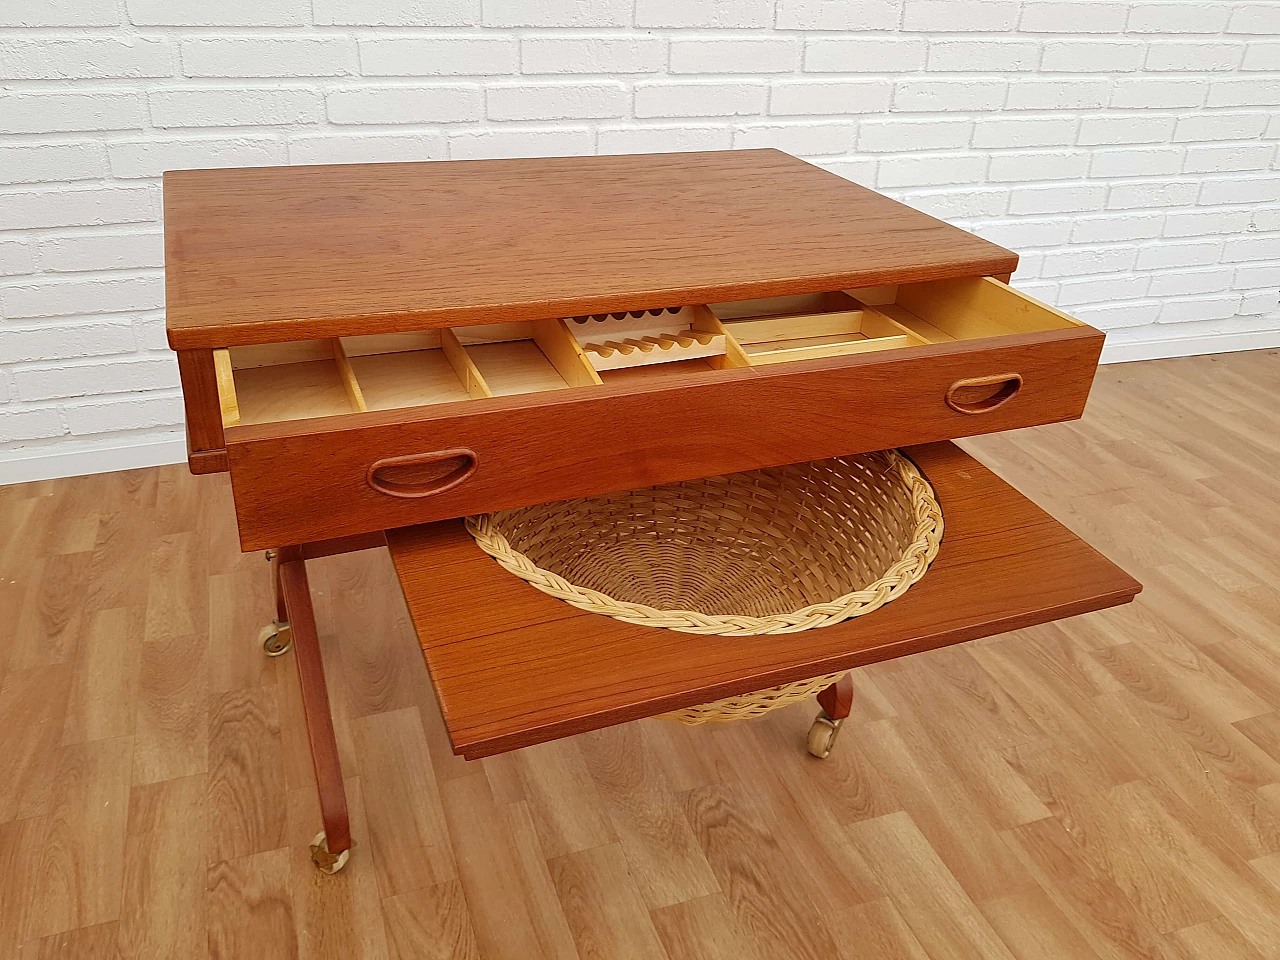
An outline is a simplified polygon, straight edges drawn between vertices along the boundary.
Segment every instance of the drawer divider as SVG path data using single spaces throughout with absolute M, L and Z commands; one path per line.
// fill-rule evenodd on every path
M 473 360 L 459 340 L 453 329 L 444 327 L 440 332 L 441 348 L 458 378 L 472 399 L 481 399 L 493 397 L 494 395 Z
M 348 358 L 340 338 L 335 337 L 330 340 L 334 359 L 341 379 L 343 387 L 353 412 L 367 412 L 367 405 L 357 378 Z
M 864 306 L 864 314 L 869 317 L 874 317 L 900 332 L 907 333 L 922 343 L 933 343 L 954 342 L 957 338 L 943 331 L 927 321 L 915 316 L 896 304 L 889 304 L 875 307 Z
M 232 363 L 229 350 L 224 348 L 213 350 L 214 366 L 223 427 L 237 426 L 241 422 Z
M 729 331 L 726 326 L 712 311 L 707 305 L 700 304 L 690 307 L 692 314 L 691 329 L 698 331 L 723 335 L 725 339 L 725 352 L 723 356 L 707 359 L 716 369 L 746 367 L 751 366 L 751 362 L 740 343 Z
M 569 386 L 574 387 L 582 386 L 603 385 L 603 381 L 590 362 L 578 341 L 568 329 L 563 319 L 554 318 L 534 321 L 533 326 L 535 343 Z

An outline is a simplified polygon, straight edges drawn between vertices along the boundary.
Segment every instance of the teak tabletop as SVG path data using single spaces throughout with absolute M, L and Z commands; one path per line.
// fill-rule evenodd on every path
M 1018 264 L 1015 254 L 777 150 L 677 154 L 171 171 L 164 175 L 167 314 L 170 346 L 187 349 L 573 315 L 1009 272 Z
M 868 615 L 834 626 L 785 635 L 741 638 L 694 635 L 630 624 L 579 610 L 546 595 L 502 569 L 477 547 L 458 520 L 388 531 L 387 540 L 456 752 L 475 758 L 703 702 L 1037 624 L 1127 602 L 1142 586 L 966 453 L 948 442 L 908 448 L 907 452 L 928 476 L 944 511 L 946 527 L 940 551 L 927 574 L 903 596 Z

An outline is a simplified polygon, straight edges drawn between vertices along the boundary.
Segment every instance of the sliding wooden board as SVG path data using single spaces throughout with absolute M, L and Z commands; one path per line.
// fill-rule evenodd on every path
M 631 625 L 576 609 L 547 596 L 506 572 L 476 547 L 459 520 L 388 531 L 387 539 L 456 753 L 472 759 L 716 699 L 1126 603 L 1142 586 L 966 453 L 948 442 L 906 449 L 931 481 L 944 511 L 945 533 L 939 554 L 925 577 L 902 597 L 864 617 L 829 627 L 788 635 L 747 638 L 706 637 Z
M 1012 272 L 1018 257 L 1009 251 L 776 150 L 676 154 L 168 171 L 163 175 L 168 339 L 175 350 L 577 315 Z

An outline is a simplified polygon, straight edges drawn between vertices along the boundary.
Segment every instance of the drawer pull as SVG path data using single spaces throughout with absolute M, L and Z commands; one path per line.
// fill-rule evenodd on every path
M 367 471 L 366 480 L 369 486 L 378 492 L 393 497 L 413 499 L 427 497 L 443 493 L 457 486 L 469 478 L 478 466 L 478 455 L 471 449 L 460 448 L 380 459 L 372 464 Z
M 1019 391 L 1023 381 L 1021 375 L 1016 373 L 1009 373 L 982 377 L 959 379 L 946 390 L 945 401 L 948 406 L 960 413 L 974 415 L 993 411 L 1012 399 Z

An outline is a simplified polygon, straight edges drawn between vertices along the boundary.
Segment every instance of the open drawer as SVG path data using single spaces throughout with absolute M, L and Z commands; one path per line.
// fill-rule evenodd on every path
M 828 627 L 785 635 L 744 638 L 702 636 L 634 625 L 579 610 L 546 595 L 508 573 L 477 547 L 458 520 L 388 531 L 387 540 L 456 753 L 472 759 L 725 697 L 1126 603 L 1142 586 L 960 449 L 941 443 L 906 450 L 932 483 L 944 513 L 945 532 L 939 553 L 925 576 L 901 597 L 865 616 Z
M 711 305 L 663 306 L 625 313 L 217 350 L 218 386 L 242 546 L 247 550 L 386 529 L 502 508 L 1070 419 L 1082 415 L 1104 335 L 994 279 L 983 277 Z

